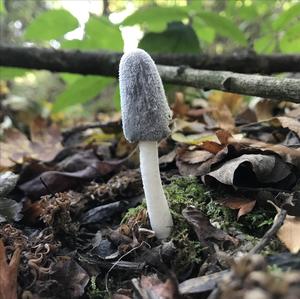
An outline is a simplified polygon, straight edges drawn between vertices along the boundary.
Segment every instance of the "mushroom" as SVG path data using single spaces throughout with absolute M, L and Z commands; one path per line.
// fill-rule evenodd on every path
M 168 105 L 162 82 L 155 64 L 150 55 L 143 50 L 137 49 L 123 55 L 120 62 L 119 73 L 121 105 L 123 129 L 125 137 L 129 142 L 138 142 L 140 153 L 140 167 L 148 213 L 151 226 L 159 240 L 167 238 L 170 234 L 173 224 L 172 218 L 162 185 L 159 169 L 158 150 L 158 141 L 170 134 L 169 124 L 171 117 L 171 112 Z

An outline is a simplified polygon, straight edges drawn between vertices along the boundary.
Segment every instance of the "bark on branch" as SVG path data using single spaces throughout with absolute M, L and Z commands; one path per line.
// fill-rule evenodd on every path
M 284 79 L 265 76 L 240 74 L 226 71 L 199 70 L 183 67 L 158 65 L 159 72 L 164 82 L 196 87 L 207 89 L 215 89 L 230 92 L 282 100 L 289 100 L 295 102 L 300 103 L 300 79 Z M 44 69 L 55 72 L 64 72 L 95 75 L 110 76 L 118 77 L 118 66 L 121 53 L 66 51 L 49 49 L 12 47 L 0 46 L 0 66 L 5 66 L 35 69 Z M 172 56 L 164 55 L 154 56 L 155 62 L 167 62 L 167 58 Z M 296 61 L 300 56 L 295 56 Z
M 189 86 L 206 89 L 213 89 L 236 93 L 280 100 L 288 100 L 293 102 L 300 103 L 300 79 L 294 79 L 276 78 L 268 76 L 255 75 L 241 74 L 224 71 L 213 71 L 189 69 L 190 68 L 185 69 L 180 67 L 166 66 L 158 66 L 158 69 L 163 81 L 169 83 Z
M 90 52 L 56 50 L 44 48 L 6 46 L 0 43 L 0 66 L 11 66 L 28 68 L 43 69 L 59 72 L 70 72 L 84 74 L 99 74 L 116 76 L 119 62 L 122 53 L 106 52 L 102 51 Z M 221 55 L 213 56 L 205 54 L 152 54 L 154 61 L 158 64 L 174 66 L 188 66 L 195 69 L 216 70 L 221 70 L 242 73 L 253 73 L 268 74 L 286 72 L 300 72 L 300 55 L 285 55 L 281 54 L 263 55 L 257 55 L 253 53 L 236 53 L 231 55 Z

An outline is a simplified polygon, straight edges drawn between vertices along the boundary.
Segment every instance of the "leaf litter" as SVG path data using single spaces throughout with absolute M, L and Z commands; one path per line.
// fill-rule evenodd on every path
M 135 144 L 128 144 L 122 136 L 119 119 L 105 117 L 104 121 L 67 129 L 62 136 L 58 125 L 42 119 L 34 120 L 28 128 L 29 135 L 15 129 L 6 131 L 1 142 L 0 209 L 0 258 L 3 264 L 0 270 L 0 294 L 11 294 L 12 298 L 106 298 L 179 298 L 194 294 L 211 298 L 299 298 L 300 251 L 299 224 L 300 211 L 299 182 L 300 165 L 299 148 L 299 114 L 295 113 L 299 107 L 275 104 L 263 99 L 253 108 L 247 107 L 241 95 L 211 91 L 207 102 L 200 98 L 187 104 L 182 93 L 176 93 L 173 109 L 174 116 L 171 136 L 159 144 L 161 174 L 175 224 L 174 231 L 167 242 L 159 242 L 151 229 L 143 199 L 143 192 Z M 249 253 L 265 236 L 278 217 L 269 200 L 287 212 L 283 224 L 256 255 Z M 286 255 L 284 263 L 289 265 L 289 272 L 282 265 L 282 255 Z

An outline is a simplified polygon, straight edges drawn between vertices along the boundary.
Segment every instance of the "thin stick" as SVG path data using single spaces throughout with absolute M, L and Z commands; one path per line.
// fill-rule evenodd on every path
M 287 211 L 283 209 L 281 209 L 279 213 L 275 219 L 273 224 L 271 228 L 267 231 L 261 240 L 251 249 L 249 253 L 252 254 L 256 254 L 260 252 L 270 241 L 275 235 L 282 225 L 286 217 L 287 213 Z

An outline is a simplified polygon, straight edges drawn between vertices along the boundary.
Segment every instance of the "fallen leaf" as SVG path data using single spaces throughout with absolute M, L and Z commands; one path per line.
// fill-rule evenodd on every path
M 174 280 L 170 279 L 168 279 L 164 282 L 160 281 L 155 274 L 151 276 L 142 276 L 140 280 L 134 279 L 132 281 L 135 287 L 135 289 L 143 299 L 171 299 L 178 298 L 179 294 L 178 287 Z
M 2 240 L 0 238 L 0 298 L 3 299 L 17 299 L 17 280 L 20 257 L 21 250 L 19 248 L 15 250 L 11 259 L 9 263 L 7 263 L 7 259 L 4 245 Z
M 17 221 L 18 221 L 22 218 L 22 214 L 21 213 L 23 205 L 21 202 L 17 202 L 7 197 L 7 196 L 15 187 L 19 178 L 19 176 L 11 172 L 3 172 L 5 173 L 0 173 L 0 223 L 3 222 L 7 222 L 12 220 Z
M 229 241 L 236 245 L 237 245 L 238 240 L 230 236 L 223 231 L 213 226 L 210 222 L 208 218 L 208 217 L 195 207 L 189 206 L 182 211 L 182 214 L 189 224 L 191 224 L 200 242 L 202 242 L 206 243 L 205 241 L 212 238 L 221 241 Z
M 201 144 L 206 141 L 217 141 L 217 138 L 215 134 L 211 135 L 201 134 L 195 134 L 185 135 L 181 133 L 176 132 L 171 135 L 171 137 L 174 141 L 186 144 L 197 145 Z
M 257 119 L 257 121 L 260 121 L 267 120 L 273 117 L 273 110 L 276 106 L 276 105 L 273 100 L 267 99 L 261 99 L 255 106 L 255 111 Z
M 56 156 L 58 152 L 62 150 L 61 140 L 61 136 L 58 128 L 54 125 L 48 127 L 44 126 L 42 126 L 40 122 L 40 126 L 36 125 L 32 125 L 31 130 L 31 141 L 22 133 L 16 129 L 11 129 L 5 130 L 3 140 L 4 138 L 4 142 L 0 142 L 1 153 L 0 158 L 0 169 L 5 169 L 13 166 L 17 163 L 22 163 L 24 158 L 27 157 L 43 161 L 50 161 Z
M 202 133 L 205 131 L 206 134 L 208 134 L 207 129 L 206 131 L 205 125 L 199 122 L 195 121 L 191 122 L 192 121 L 188 121 L 181 119 L 176 119 L 175 118 L 174 123 L 172 130 L 173 133 L 177 132 L 192 133 Z
M 20 177 L 12 172 L 8 171 L 6 172 L 0 173 L 0 198 L 5 196 L 12 191 L 15 187 L 19 178 Z
M 238 219 L 242 216 L 252 211 L 256 203 L 256 200 L 252 200 L 244 197 L 242 196 L 238 196 L 226 195 L 215 199 L 219 202 L 219 203 L 223 205 L 232 209 L 236 209 L 240 211 L 238 211 L 237 219 Z
M 73 188 L 77 186 L 82 182 L 86 182 L 91 181 L 102 176 L 105 176 L 113 172 L 117 169 L 119 169 L 122 162 L 122 159 L 117 161 L 99 161 L 81 170 L 75 172 L 71 172 L 49 171 L 45 172 L 31 180 L 19 185 L 20 190 L 21 190 L 32 199 L 39 199 L 40 196 L 52 193 L 62 192 Z
M 253 154 L 245 154 L 226 162 L 217 169 L 209 173 L 203 177 L 204 183 L 209 183 L 212 178 L 223 184 L 227 185 L 243 187 L 255 187 L 269 185 L 274 185 L 274 187 L 289 189 L 293 185 L 296 183 L 296 176 L 288 165 L 279 158 L 271 155 Z M 281 181 L 284 184 L 278 185 Z
M 180 117 L 184 117 L 186 115 L 190 108 L 189 105 L 186 104 L 184 100 L 184 96 L 183 93 L 179 92 L 176 92 L 175 95 L 175 100 L 173 105 L 172 106 L 173 116 L 174 118 L 180 116 Z
M 293 216 L 287 215 L 282 226 L 280 228 L 277 233 L 277 237 L 281 240 L 289 250 L 291 252 L 296 255 L 300 250 L 300 217 Z
M 280 116 L 282 117 L 275 117 L 269 120 L 270 123 L 275 126 L 282 126 L 283 128 L 287 128 L 296 133 L 300 138 L 300 121 L 296 120 L 296 119 L 284 116 Z
M 21 220 L 23 216 L 22 216 L 21 212 L 23 207 L 23 205 L 21 202 L 17 202 L 11 199 L 7 198 L 3 197 L 5 198 L 0 198 L 0 223 L 4 222 L 8 222 L 12 220 L 17 221 Z
M 204 150 L 195 150 L 191 151 L 186 151 L 181 154 L 178 155 L 178 159 L 179 159 L 184 162 L 186 162 L 190 164 L 195 164 L 199 163 L 204 162 L 213 157 L 213 154 L 208 151 Z
M 209 94 L 208 99 L 212 107 L 216 107 L 217 105 L 218 109 L 224 105 L 226 105 L 231 113 L 231 114 L 236 115 L 244 106 L 244 99 L 243 95 L 226 92 L 218 91 L 214 91 Z
M 235 122 L 233 117 L 232 114 L 229 109 L 226 105 L 223 105 L 218 108 L 212 110 L 212 114 L 214 119 L 217 121 L 219 128 L 223 129 L 227 131 L 232 132 L 235 130 Z

